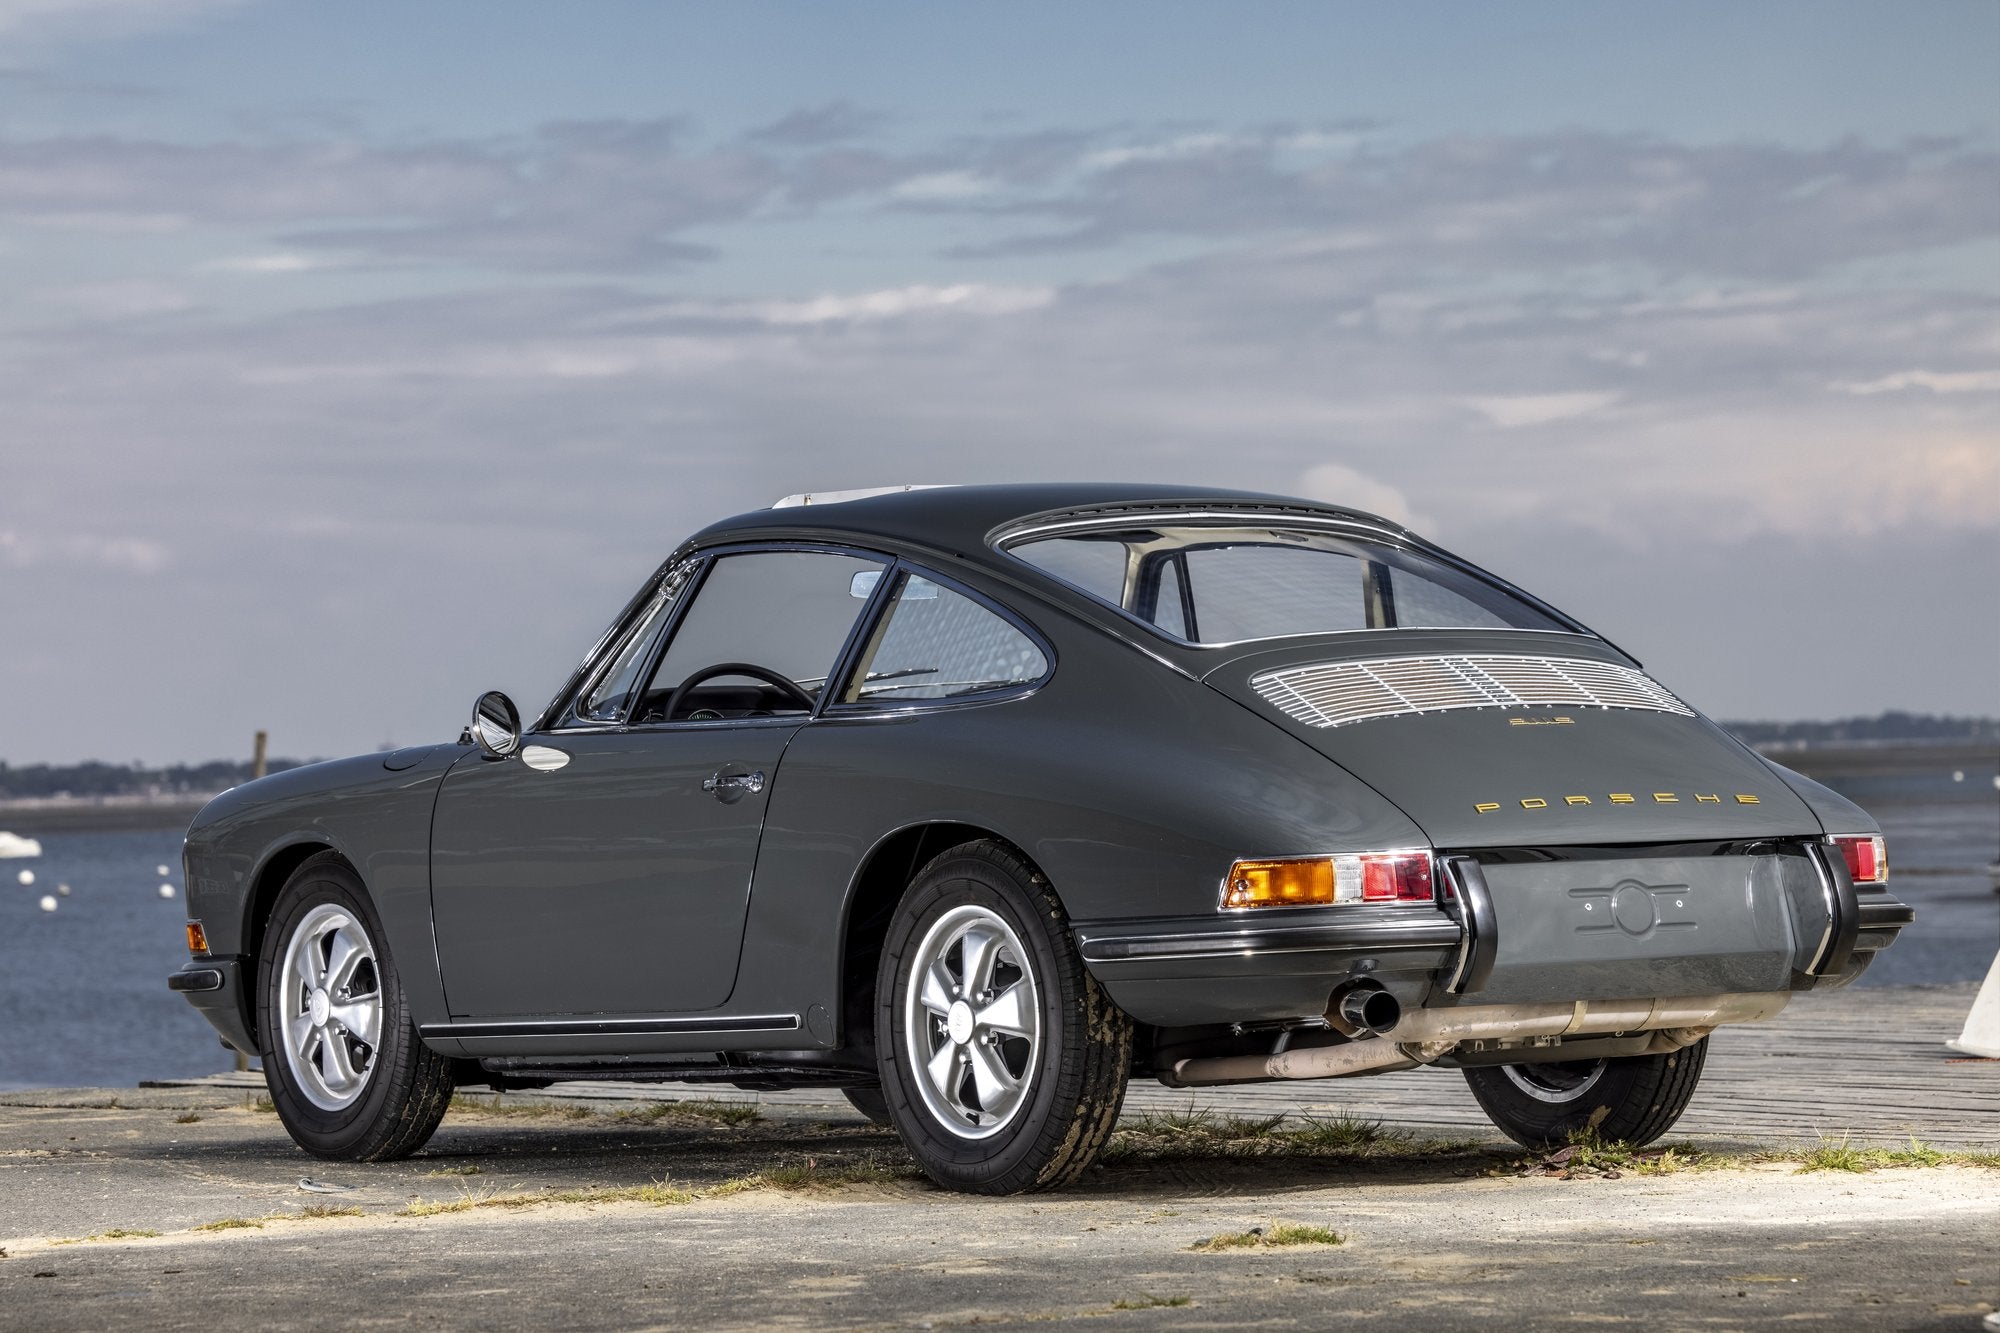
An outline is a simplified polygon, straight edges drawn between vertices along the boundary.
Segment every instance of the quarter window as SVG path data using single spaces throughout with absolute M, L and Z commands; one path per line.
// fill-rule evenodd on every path
M 1048 673 L 1049 660 L 1035 642 L 1005 619 L 975 601 L 921 575 L 905 574 L 894 594 L 882 627 L 844 697 L 845 701 L 926 700 L 954 698 L 1034 683 Z
M 650 658 L 660 627 L 667 618 L 693 566 L 683 565 L 670 572 L 657 589 L 653 601 L 641 614 L 614 653 L 610 664 L 578 709 L 578 717 L 591 721 L 616 721 L 622 718 L 636 682 Z

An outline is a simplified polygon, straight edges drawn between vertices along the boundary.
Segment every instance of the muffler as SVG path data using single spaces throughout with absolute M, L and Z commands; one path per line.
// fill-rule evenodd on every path
M 1664 998 L 1466 1006 L 1420 1009 L 1403 1014 L 1385 1035 L 1371 1036 L 1341 1044 L 1288 1050 L 1266 1055 L 1203 1057 L 1178 1061 L 1159 1077 L 1167 1086 L 1186 1087 L 1257 1081 L 1329 1078 L 1407 1068 L 1441 1058 L 1461 1042 L 1711 1029 L 1722 1024 L 1759 1021 L 1777 1015 L 1790 999 L 1789 991 Z M 1355 1025 L 1359 1031 L 1372 1003 L 1377 1018 L 1386 1012 L 1379 1002 L 1397 1003 L 1387 992 L 1355 990 L 1342 997 L 1327 1020 L 1336 1027 L 1349 1020 L 1348 1003 L 1353 1000 Z

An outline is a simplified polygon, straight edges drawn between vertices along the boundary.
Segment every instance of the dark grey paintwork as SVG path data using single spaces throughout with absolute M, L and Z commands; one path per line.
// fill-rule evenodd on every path
M 1626 986 L 1657 994 L 1700 994 L 1699 981 L 1772 989 L 1848 981 L 1909 915 L 1884 893 L 1866 896 L 1857 954 L 1833 977 L 1800 974 L 1814 927 L 1794 901 L 1819 893 L 1797 848 L 1828 833 L 1875 831 L 1854 805 L 1755 756 L 1700 717 L 1590 709 L 1563 727 L 1512 727 L 1493 709 L 1399 717 L 1321 731 L 1290 720 L 1256 698 L 1249 677 L 1274 665 L 1415 652 L 1530 651 L 1638 665 L 1590 632 L 1389 631 L 1208 649 L 1175 641 L 995 548 L 994 536 L 1041 513 L 1153 508 L 1302 514 L 1443 557 L 1412 534 L 1373 516 L 1281 497 L 1135 486 L 1040 486 L 933 491 L 745 515 L 702 531 L 668 562 L 743 543 L 815 543 L 898 557 L 1005 608 L 1041 638 L 1056 666 L 1041 685 L 999 698 L 900 707 L 823 704 L 815 717 L 625 728 L 561 725 L 588 658 L 526 737 L 570 756 L 556 772 L 448 744 L 295 769 L 218 796 L 187 836 L 189 903 L 232 976 L 224 990 L 192 996 L 230 1041 L 250 1042 L 249 972 L 271 896 L 302 857 L 329 847 L 351 860 L 375 899 L 418 1026 L 440 1051 L 490 1059 L 663 1058 L 690 1052 L 866 1053 L 851 999 L 872 977 L 847 946 L 893 898 L 917 858 L 970 835 L 1010 841 L 1050 878 L 1066 906 L 1086 963 L 1139 1022 L 1177 1028 L 1311 1018 L 1346 979 L 1376 979 L 1409 1004 L 1459 1002 L 1438 985 L 1462 935 L 1447 905 L 1219 912 L 1221 881 L 1234 858 L 1419 846 L 1498 857 L 1487 878 L 1516 928 L 1482 997 L 1587 998 Z M 1616 883 L 1700 884 L 1702 949 L 1677 947 L 1672 929 L 1592 938 L 1536 901 L 1598 886 L 1573 863 L 1505 859 L 1521 848 L 1620 846 Z M 707 774 L 765 772 L 760 795 L 725 802 L 700 789 Z M 1678 800 L 1564 805 L 1568 794 L 1681 794 Z M 1696 803 L 1694 793 L 1727 792 L 1728 804 Z

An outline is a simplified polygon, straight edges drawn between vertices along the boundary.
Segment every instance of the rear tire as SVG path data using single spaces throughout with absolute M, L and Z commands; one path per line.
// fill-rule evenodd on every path
M 329 1160 L 368 1162 L 405 1158 L 428 1141 L 448 1108 L 454 1085 L 450 1060 L 425 1047 L 412 1022 L 386 936 L 367 891 L 352 868 L 335 853 L 322 853 L 307 860 L 290 877 L 273 906 L 259 960 L 258 1029 L 267 1085 L 278 1115 L 295 1142 L 308 1153 Z
M 1003 844 L 982 840 L 944 852 L 918 872 L 890 925 L 878 970 L 875 1034 L 882 1090 L 894 1127 L 923 1170 L 941 1186 L 968 1192 L 1000 1195 L 1057 1188 L 1075 1181 L 1094 1161 L 1116 1125 L 1132 1060 L 1132 1025 L 1080 962 L 1061 903 L 1045 878 Z
M 1679 1119 L 1693 1095 L 1705 1063 L 1709 1040 L 1705 1038 L 1670 1054 L 1614 1058 L 1598 1061 L 1467 1068 L 1463 1072 L 1472 1092 L 1494 1125 L 1524 1147 L 1539 1150 L 1560 1146 L 1586 1130 L 1604 1139 L 1642 1147 L 1665 1135 Z

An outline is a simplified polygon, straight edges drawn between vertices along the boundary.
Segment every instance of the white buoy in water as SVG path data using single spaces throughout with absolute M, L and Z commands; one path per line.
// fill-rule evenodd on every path
M 54 895 L 43 895 L 39 901 L 40 908 L 45 912 L 53 912 L 57 910 L 58 902 Z
M 1964 774 L 1963 770 L 1953 770 L 1952 777 L 1954 782 L 1963 782 L 1964 778 Z
M 57 894 L 64 897 L 70 896 L 71 892 L 71 887 L 66 883 L 60 883 L 57 887 Z
M 175 897 L 175 889 L 173 885 L 164 883 L 159 886 L 159 896 L 163 899 L 171 899 Z
M 21 870 L 18 875 L 18 882 L 23 886 L 31 886 L 35 881 L 35 876 L 33 872 L 29 870 Z

